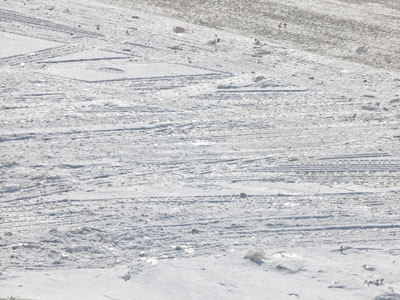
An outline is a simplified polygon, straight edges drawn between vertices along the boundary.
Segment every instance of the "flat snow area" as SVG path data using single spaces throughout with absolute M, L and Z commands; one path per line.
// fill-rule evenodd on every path
M 179 8 L 173 0 L 168 6 L 157 1 L 46 1 L 32 0 L 28 2 L 6 0 L 0 3 L 0 299 L 60 300 L 65 299 L 216 299 L 400 299 L 399 249 L 400 219 L 400 79 L 397 51 L 399 7 L 384 0 L 364 4 L 357 1 L 289 1 L 284 5 L 271 1 L 252 1 L 246 9 L 233 0 L 230 5 L 210 7 L 184 3 Z M 264 24 L 273 30 L 261 33 L 253 29 L 261 20 L 249 18 L 266 8 Z M 364 18 L 372 6 L 374 18 Z M 289 21 L 284 25 L 286 13 L 291 12 Z M 236 16 L 237 22 L 222 22 Z M 315 34 L 309 31 L 317 23 Z
M 110 66 L 95 68 L 85 68 L 79 67 L 75 68 L 61 69 L 57 66 L 53 68 L 46 69 L 46 73 L 89 82 L 106 82 L 115 80 L 144 79 L 155 78 L 166 79 L 170 77 L 180 77 L 212 75 L 217 75 L 221 73 L 201 68 L 196 68 L 189 66 L 180 64 L 158 63 L 143 63 L 139 64 L 131 63 L 120 65 L 113 62 Z M 91 59 L 96 61 L 96 58 Z M 91 60 L 90 58 L 85 60 Z
M 34 51 L 39 51 L 47 48 L 51 48 L 62 44 L 49 41 L 39 39 L 5 32 L 0 32 L 1 47 L 0 50 L 0 58 L 4 58 L 6 57 L 24 54 L 29 54 L 34 55 Z
M 344 250 L 343 252 L 320 248 L 311 250 L 271 252 L 258 264 L 247 259 L 243 259 L 243 255 L 233 252 L 218 256 L 162 261 L 144 259 L 146 266 L 137 274 L 137 269 L 130 267 L 118 267 L 111 269 L 95 269 L 75 270 L 65 269 L 56 271 L 52 270 L 32 272 L 15 272 L 13 280 L 5 280 L 2 287 L 14 295 L 24 295 L 25 299 L 61 300 L 78 299 L 150 299 L 154 300 L 215 299 L 324 299 L 328 300 L 343 299 L 374 299 L 372 295 L 381 293 L 376 300 L 399 299 L 399 295 L 390 290 L 400 283 L 399 263 L 390 261 L 388 255 L 382 255 L 378 249 L 358 248 Z

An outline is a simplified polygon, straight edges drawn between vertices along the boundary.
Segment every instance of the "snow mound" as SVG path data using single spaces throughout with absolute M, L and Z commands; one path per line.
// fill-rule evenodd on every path
M 281 264 L 279 264 L 274 268 L 278 271 L 285 273 L 291 274 L 295 274 L 302 271 L 306 271 L 305 270 L 302 266 L 293 265 L 291 264 L 287 265 Z
M 256 249 L 248 251 L 244 257 L 244 259 L 248 259 L 253 262 L 259 265 L 260 265 L 265 262 L 264 261 L 265 257 L 265 253 L 263 249 Z
M 379 296 L 375 297 L 375 300 L 400 300 L 400 294 L 396 293 L 387 293 L 383 294 Z

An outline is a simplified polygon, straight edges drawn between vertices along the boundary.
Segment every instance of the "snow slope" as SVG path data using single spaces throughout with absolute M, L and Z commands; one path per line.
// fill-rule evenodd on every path
M 38 271 L 33 274 L 28 272 L 14 273 L 15 279 L 4 281 L 3 288 L 14 295 L 32 299 L 50 300 L 55 299 L 65 300 L 72 299 L 180 299 L 328 299 L 398 299 L 399 295 L 391 290 L 399 285 L 399 267 L 397 262 L 392 262 L 387 254 L 382 255 L 378 249 L 348 249 L 343 252 L 318 249 L 296 252 L 269 252 L 261 265 L 243 259 L 243 255 L 232 252 L 222 256 L 199 257 L 190 259 L 173 260 L 147 263 L 142 272 L 137 274 L 136 268 L 119 267 L 111 269 L 59 270 Z
M 5 1 L 0 4 L 0 45 L 0 76 L 0 299 L 13 296 L 23 299 L 364 299 L 399 299 L 398 265 L 400 141 L 400 77 L 395 66 L 377 65 L 366 60 L 354 60 L 294 46 L 290 39 L 274 40 L 206 27 L 151 13 L 153 8 L 142 6 L 137 10 L 105 1 Z M 243 257 L 253 249 L 264 249 L 256 263 Z M 393 20 L 380 17 L 381 26 L 389 26 Z
M 219 28 L 238 31 L 244 34 L 270 39 L 294 48 L 306 50 L 323 55 L 336 57 L 351 61 L 359 62 L 377 67 L 400 71 L 400 54 L 398 50 L 400 45 L 400 25 L 399 18 L 400 2 L 389 0 L 273 0 L 257 0 L 253 1 L 239 0 L 211 0 L 207 1 L 197 0 L 139 0 L 135 1 L 117 0 L 120 5 L 142 9 L 144 5 L 149 9 L 158 13 L 172 16 L 193 22 Z

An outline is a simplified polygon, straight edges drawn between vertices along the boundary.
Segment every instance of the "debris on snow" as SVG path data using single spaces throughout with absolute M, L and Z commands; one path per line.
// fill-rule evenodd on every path
M 211 45 L 215 45 L 221 42 L 221 40 L 216 34 L 214 39 L 207 42 L 207 44 Z
M 184 33 L 185 31 L 185 29 L 183 27 L 177 26 L 173 28 L 173 31 L 176 33 Z
M 363 267 L 365 270 L 370 271 L 376 271 L 376 268 L 372 266 L 365 264 L 364 263 Z
M 360 55 L 364 54 L 368 52 L 368 49 L 365 47 L 359 47 L 356 49 L 356 53 L 359 55 Z
M 368 286 L 372 285 L 379 286 L 383 285 L 384 279 L 382 278 L 374 280 L 365 280 L 364 283 Z

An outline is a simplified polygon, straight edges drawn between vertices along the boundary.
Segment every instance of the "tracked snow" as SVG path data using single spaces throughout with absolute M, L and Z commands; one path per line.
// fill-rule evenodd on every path
M 270 36 L 244 36 L 232 31 L 199 26 L 166 16 L 154 15 L 154 7 L 143 6 L 138 10 L 101 1 L 58 1 L 51 4 L 36 0 L 27 3 L 5 0 L 0 8 L 0 298 L 15 297 L 25 299 L 309 299 L 399 299 L 400 285 L 398 272 L 400 153 L 400 77 L 394 65 L 371 60 L 371 56 L 359 60 L 295 45 L 291 38 L 275 39 Z M 362 20 L 365 7 L 352 17 L 357 5 L 325 1 L 339 8 L 347 19 Z M 314 13 L 321 8 L 313 1 L 300 1 L 299 7 Z M 398 28 L 393 19 L 382 17 L 372 25 Z M 381 5 L 382 12 L 391 16 L 399 7 Z M 388 42 L 399 43 L 399 36 L 387 34 Z M 368 47 L 360 45 L 356 55 L 363 55 Z

